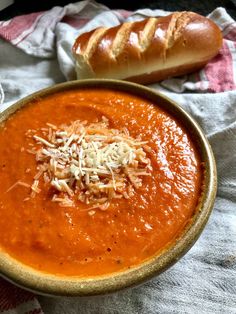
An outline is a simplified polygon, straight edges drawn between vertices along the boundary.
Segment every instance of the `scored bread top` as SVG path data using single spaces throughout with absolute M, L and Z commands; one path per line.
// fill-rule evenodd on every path
M 222 44 L 222 38 L 221 31 L 215 23 L 204 17 L 192 12 L 177 12 L 165 17 L 155 18 L 149 18 L 136 22 L 129 22 L 110 28 L 102 27 L 83 34 L 77 38 L 73 47 L 73 51 L 76 61 L 76 66 L 78 78 L 93 78 L 97 77 L 121 79 L 137 76 L 175 67 L 192 64 L 203 64 L 217 54 Z

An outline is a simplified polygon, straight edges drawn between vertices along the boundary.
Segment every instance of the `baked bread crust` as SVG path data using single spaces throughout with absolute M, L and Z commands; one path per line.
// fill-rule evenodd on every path
M 202 67 L 212 58 L 217 54 L 222 45 L 222 35 L 220 30 L 216 24 L 207 18 L 192 12 L 177 12 L 165 17 L 155 18 L 148 18 L 144 20 L 136 22 L 128 22 L 111 28 L 101 27 L 79 36 L 76 40 L 73 47 L 73 52 L 76 62 L 76 70 L 78 79 L 91 78 L 104 78 L 123 79 L 145 84 L 156 82 L 173 76 L 177 76 L 195 71 Z

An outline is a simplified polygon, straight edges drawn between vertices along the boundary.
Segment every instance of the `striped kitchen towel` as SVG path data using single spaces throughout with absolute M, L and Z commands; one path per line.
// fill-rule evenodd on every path
M 39 303 L 35 296 L 31 293 L 23 290 L 11 284 L 0 278 L 0 313 L 17 314 L 17 313 L 32 314 L 42 314 L 43 312 Z
M 46 58 L 52 57 L 55 53 L 55 39 L 56 39 L 58 58 L 61 69 L 67 79 L 74 79 L 75 77 L 73 58 L 71 54 L 71 49 L 75 37 L 81 33 L 102 25 L 110 26 L 114 26 L 122 22 L 135 20 L 149 16 L 163 16 L 170 13 L 159 10 L 154 10 L 144 9 L 134 12 L 130 12 L 123 10 L 110 10 L 104 6 L 92 1 L 82 1 L 75 4 L 70 4 L 64 7 L 55 7 L 49 11 L 43 12 L 39 12 L 16 17 L 8 21 L 4 21 L 0 22 L 0 36 L 15 46 L 21 49 L 26 53 L 30 55 Z M 222 30 L 224 38 L 223 46 L 219 54 L 207 64 L 203 70 L 188 76 L 166 80 L 159 84 L 161 88 L 180 93 L 185 91 L 214 92 L 222 92 L 236 89 L 236 23 L 226 12 L 223 8 L 218 8 L 212 12 L 209 16 Z

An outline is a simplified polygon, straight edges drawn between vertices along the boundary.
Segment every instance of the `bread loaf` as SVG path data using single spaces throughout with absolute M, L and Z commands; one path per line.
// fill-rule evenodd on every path
M 220 30 L 216 24 L 207 18 L 192 12 L 177 12 L 165 17 L 155 18 L 148 18 L 144 20 L 136 22 L 128 22 L 112 28 L 101 27 L 79 36 L 76 40 L 73 47 L 73 52 L 76 62 L 76 70 L 78 79 L 91 78 L 104 78 L 123 79 L 144 84 L 160 81 L 169 77 L 183 75 L 197 70 L 204 66 L 207 62 L 217 54 L 222 45 L 222 35 Z

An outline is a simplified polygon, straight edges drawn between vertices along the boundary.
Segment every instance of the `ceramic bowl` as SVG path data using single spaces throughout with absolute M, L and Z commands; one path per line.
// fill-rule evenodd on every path
M 165 249 L 141 264 L 128 270 L 115 273 L 87 279 L 85 278 L 56 276 L 37 271 L 12 258 L 6 253 L 0 251 L 0 274 L 7 279 L 18 285 L 41 294 L 57 296 L 85 296 L 100 295 L 116 291 L 139 284 L 163 272 L 180 259 L 191 247 L 199 237 L 207 221 L 212 209 L 216 194 L 217 180 L 216 167 L 214 157 L 210 146 L 202 130 L 193 118 L 178 104 L 159 93 L 149 88 L 140 85 L 122 81 L 110 80 L 90 80 L 74 81 L 53 86 L 35 93 L 19 101 L 1 114 L 0 118 L 0 122 L 6 120 L 13 113 L 33 100 L 55 93 L 71 89 L 79 89 L 85 87 L 102 87 L 124 91 L 140 96 L 157 104 L 168 112 L 187 129 L 200 154 L 201 161 L 205 163 L 205 168 L 203 188 L 199 202 L 194 215 L 179 236 Z

